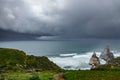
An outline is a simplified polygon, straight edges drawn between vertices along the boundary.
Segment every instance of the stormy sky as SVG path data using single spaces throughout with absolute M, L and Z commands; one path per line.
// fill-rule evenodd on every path
M 57 36 L 59 36 L 63 38 L 113 38 L 120 38 L 120 0 L 0 0 L 0 29 L 4 30 L 17 32 L 22 33 L 38 34 L 42 35 L 43 34 L 47 34 Z

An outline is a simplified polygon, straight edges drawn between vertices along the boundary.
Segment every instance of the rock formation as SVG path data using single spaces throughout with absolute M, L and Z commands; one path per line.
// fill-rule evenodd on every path
M 99 65 L 100 65 L 100 63 L 99 59 L 96 55 L 95 51 L 90 59 L 89 64 L 93 66 L 91 67 L 94 68 Z
M 102 53 L 101 52 L 100 58 L 106 61 L 106 64 L 112 64 L 112 60 L 114 59 L 114 56 L 112 52 L 111 53 L 109 47 L 106 47 Z

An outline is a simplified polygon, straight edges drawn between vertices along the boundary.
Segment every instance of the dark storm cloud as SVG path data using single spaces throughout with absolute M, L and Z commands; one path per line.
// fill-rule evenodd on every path
M 45 33 L 53 35 L 57 35 L 69 38 L 120 38 L 120 1 L 118 0 L 0 0 L 0 28 L 3 29 L 7 30 L 11 30 L 24 33 L 36 33 L 38 34 Z

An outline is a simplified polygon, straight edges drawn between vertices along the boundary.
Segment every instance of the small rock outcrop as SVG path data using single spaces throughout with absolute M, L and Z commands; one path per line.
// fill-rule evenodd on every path
M 114 57 L 113 53 L 111 52 L 110 51 L 109 47 L 107 46 L 102 53 L 101 52 L 100 58 L 106 61 L 106 64 L 112 64 Z
M 97 58 L 95 51 L 90 59 L 89 64 L 90 66 L 91 64 L 93 69 L 94 68 L 99 65 L 100 65 L 100 62 L 98 56 Z

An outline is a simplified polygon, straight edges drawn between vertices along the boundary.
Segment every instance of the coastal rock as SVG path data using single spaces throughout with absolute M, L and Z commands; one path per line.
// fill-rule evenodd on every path
M 114 58 L 114 56 L 112 52 L 111 53 L 109 47 L 106 47 L 102 53 L 101 52 L 100 58 L 106 61 L 106 64 L 112 64 L 113 61 L 112 61 Z
M 94 68 L 99 65 L 100 65 L 100 63 L 99 59 L 96 55 L 95 51 L 90 59 L 89 64 L 93 66 L 91 67 Z

